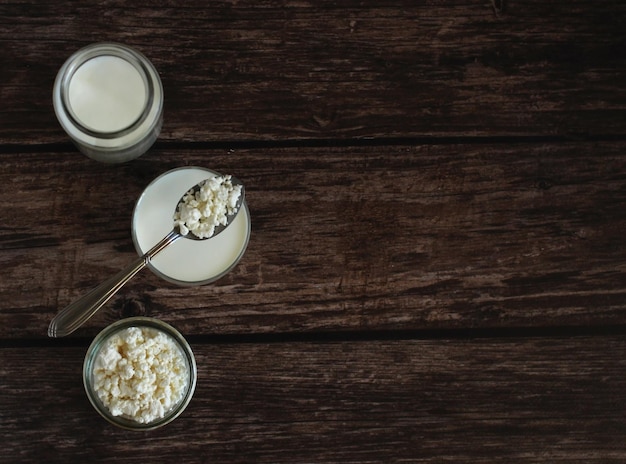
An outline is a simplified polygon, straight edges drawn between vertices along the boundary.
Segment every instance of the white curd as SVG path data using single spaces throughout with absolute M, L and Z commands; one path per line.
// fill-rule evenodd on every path
M 95 360 L 93 370 L 93 389 L 102 403 L 113 416 L 120 416 L 144 424 L 163 418 L 167 412 L 181 401 L 188 386 L 189 372 L 184 355 L 172 338 L 156 329 L 144 327 L 129 327 L 110 337 L 103 345 Z
M 230 174 L 225 176 L 215 176 L 205 180 L 197 191 L 193 189 L 187 193 L 179 204 L 174 215 L 174 224 L 179 227 L 180 234 L 184 236 L 190 233 L 201 239 L 213 237 L 216 227 L 227 225 L 230 216 L 237 212 L 237 204 L 242 191 L 242 185 L 233 186 Z

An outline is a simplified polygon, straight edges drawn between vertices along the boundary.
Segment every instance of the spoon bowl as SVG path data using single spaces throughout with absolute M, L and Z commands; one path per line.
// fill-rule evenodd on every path
M 211 236 L 199 237 L 191 232 L 183 234 L 179 225 L 174 222 L 172 230 L 155 245 L 119 272 L 61 310 L 51 321 L 48 330 L 48 337 L 63 337 L 75 331 L 98 311 L 103 306 L 133 277 L 142 269 L 147 266 L 156 255 L 180 238 L 202 241 L 212 238 L 224 231 L 233 221 L 241 209 L 245 198 L 245 188 L 240 180 L 232 176 L 222 176 L 216 173 L 216 177 L 226 177 L 234 189 L 241 189 L 236 201 L 228 210 L 222 222 L 216 224 Z M 174 214 L 180 211 L 181 206 L 188 195 L 196 196 L 208 179 L 206 179 L 186 191 L 177 204 Z
M 245 198 L 245 190 L 243 184 L 238 178 L 230 175 L 226 177 L 232 187 L 233 190 L 238 190 L 240 192 L 234 205 L 229 205 L 229 206 L 225 215 L 225 221 L 217 223 L 213 229 L 213 233 L 208 236 L 201 237 L 193 233 L 182 234 L 179 226 L 175 225 L 173 230 L 176 230 L 185 238 L 199 241 L 214 237 L 227 228 L 232 222 L 241 208 Z M 191 196 L 195 198 L 201 193 L 203 186 L 210 178 L 195 185 L 189 190 L 185 194 L 178 203 L 176 209 L 175 214 L 180 211 L 186 197 Z

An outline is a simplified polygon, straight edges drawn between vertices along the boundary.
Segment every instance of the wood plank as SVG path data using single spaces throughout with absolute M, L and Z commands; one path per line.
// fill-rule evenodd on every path
M 624 418 L 626 414 L 626 341 L 621 337 L 543 339 L 539 338 L 365 342 L 230 344 L 191 343 L 198 361 L 199 379 L 195 397 L 181 417 L 161 430 L 143 433 L 122 431 L 109 425 L 95 413 L 85 396 L 80 376 L 85 347 L 44 346 L 0 349 L 2 392 L 0 396 L 0 431 L 4 462 L 39 462 L 43 455 L 62 461 L 110 462 L 123 456 L 125 462 L 262 462 L 283 463 L 306 462 L 469 462 L 473 463 L 622 462 L 626 459 Z M 65 360 L 51 363 L 50 358 Z
M 136 47 L 154 62 L 164 81 L 166 99 L 165 118 L 161 141 L 226 142 L 248 140 L 334 139 L 399 137 L 623 135 L 625 114 L 626 46 L 626 4 L 620 0 L 535 2 L 530 0 L 508 1 L 503 11 L 494 11 L 493 2 L 433 1 L 423 3 L 401 2 L 318 2 L 215 2 L 195 5 L 164 1 L 145 3 L 118 1 L 55 2 L 23 1 L 0 4 L 0 78 L 3 104 L 0 108 L 0 144 L 58 143 L 67 141 L 52 111 L 51 94 L 54 77 L 65 59 L 82 46 L 102 40 L 117 41 Z
M 150 156 L 122 166 L 105 167 L 73 153 L 25 153 L 2 157 L 3 170 L 0 174 L 0 216 L 9 219 L 0 231 L 0 338 L 44 337 L 51 316 L 74 299 L 115 272 L 135 257 L 129 228 L 134 201 L 151 179 L 176 166 L 201 165 L 237 175 L 246 183 L 252 219 L 252 238 L 243 260 L 229 275 L 212 285 L 190 289 L 168 284 L 145 270 L 77 334 L 92 335 L 109 322 L 128 314 L 148 314 L 178 323 L 188 334 L 245 334 L 291 332 L 499 328 L 562 326 L 582 327 L 625 324 L 626 244 L 623 239 L 626 228 L 626 148 L 622 142 L 607 143 L 488 145 L 455 145 L 225 150 L 155 150 Z

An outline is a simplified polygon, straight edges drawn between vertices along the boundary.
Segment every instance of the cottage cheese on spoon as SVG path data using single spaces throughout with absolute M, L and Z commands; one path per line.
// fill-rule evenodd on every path
M 210 238 L 214 233 L 216 226 L 228 224 L 228 216 L 237 212 L 237 202 L 241 194 L 241 185 L 233 186 L 230 175 L 211 177 L 203 182 L 198 190 L 190 189 L 180 202 L 174 216 L 174 223 L 179 229 L 181 235 L 186 236 L 189 232 L 201 239 Z

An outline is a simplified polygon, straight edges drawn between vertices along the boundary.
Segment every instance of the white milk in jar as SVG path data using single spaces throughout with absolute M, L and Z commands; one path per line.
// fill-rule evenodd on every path
M 70 108 L 77 119 L 87 128 L 96 132 L 108 133 L 117 132 L 127 128 L 139 119 L 146 105 L 146 86 L 140 73 L 134 66 L 124 59 L 111 55 L 92 58 L 78 67 L 69 83 L 68 90 L 68 96 Z

